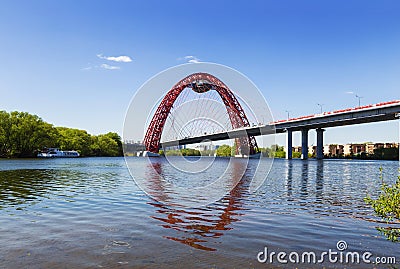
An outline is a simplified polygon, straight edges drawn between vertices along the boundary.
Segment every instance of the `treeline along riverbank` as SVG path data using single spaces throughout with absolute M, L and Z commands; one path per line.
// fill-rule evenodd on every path
M 40 149 L 47 147 L 55 147 L 64 150 L 75 150 L 79 152 L 81 156 L 123 156 L 121 137 L 116 133 L 110 132 L 106 134 L 92 135 L 86 131 L 72 128 L 62 127 L 56 127 L 51 124 L 44 121 L 39 117 L 25 112 L 12 112 L 0 111 L 0 157 L 8 158 L 13 157 L 35 157 Z

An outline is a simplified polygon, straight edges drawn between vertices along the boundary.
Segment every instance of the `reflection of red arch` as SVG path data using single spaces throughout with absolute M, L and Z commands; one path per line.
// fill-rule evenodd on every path
M 249 127 L 250 125 L 245 113 L 240 104 L 232 92 L 224 83 L 214 76 L 206 73 L 195 73 L 186 77 L 173 86 L 171 90 L 166 94 L 157 109 L 148 127 L 144 140 L 147 152 L 148 151 L 156 153 L 159 151 L 160 141 L 164 125 L 166 120 L 175 101 L 181 92 L 186 88 L 192 88 L 192 90 L 201 93 L 211 90 L 216 90 L 220 96 L 227 110 L 232 126 L 232 128 Z M 259 150 L 254 136 L 248 136 L 248 138 L 241 138 L 236 141 L 243 154 L 254 154 Z
M 161 226 L 167 229 L 172 229 L 180 233 L 174 234 L 169 233 L 163 237 L 167 239 L 182 243 L 197 249 L 208 251 L 215 251 L 218 249 L 206 245 L 210 242 L 210 238 L 218 238 L 224 235 L 225 231 L 234 229 L 232 224 L 242 219 L 238 216 L 246 215 L 244 212 L 245 208 L 243 199 L 247 192 L 252 177 L 248 174 L 250 170 L 247 169 L 247 164 L 239 161 L 234 161 L 228 165 L 232 173 L 230 179 L 235 187 L 226 195 L 217 202 L 208 206 L 206 210 L 202 209 L 198 210 L 195 208 L 182 208 L 178 206 L 179 202 L 174 205 L 173 201 L 168 199 L 170 191 L 168 187 L 164 187 L 164 183 L 159 176 L 163 174 L 163 165 L 156 159 L 149 167 L 150 171 L 154 170 L 156 174 L 151 173 L 152 175 L 147 182 L 149 183 L 149 189 L 154 190 L 151 194 L 158 202 L 149 202 L 147 203 L 157 208 L 155 215 L 150 217 L 162 222 Z

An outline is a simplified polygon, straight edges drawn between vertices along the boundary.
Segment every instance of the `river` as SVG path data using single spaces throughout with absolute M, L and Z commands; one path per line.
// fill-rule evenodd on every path
M 256 162 L 250 159 L 249 168 L 235 189 L 214 203 L 193 208 L 170 205 L 150 198 L 135 184 L 126 166 L 124 158 L 79 158 L 74 159 L 40 159 L 0 160 L 0 268 L 295 268 L 320 268 L 324 266 L 330 268 L 373 268 L 381 265 L 332 263 L 314 264 L 283 264 L 276 261 L 261 263 L 257 260 L 258 253 L 265 250 L 290 253 L 312 251 L 318 253 L 332 249 L 337 250 L 337 241 L 345 241 L 349 250 L 362 253 L 368 251 L 375 256 L 395 256 L 400 263 L 400 245 L 390 242 L 375 229 L 383 225 L 362 199 L 369 193 L 376 197 L 380 188 L 379 167 L 383 168 L 384 181 L 393 183 L 398 176 L 399 162 L 392 161 L 324 160 L 275 160 L 268 178 L 255 193 L 248 192 L 246 183 Z M 133 157 L 128 160 L 146 170 L 145 159 Z M 153 162 L 161 167 L 167 166 L 165 158 L 157 158 Z M 229 159 L 218 158 L 214 160 L 224 166 Z M 201 182 L 202 178 L 197 175 L 197 180 Z

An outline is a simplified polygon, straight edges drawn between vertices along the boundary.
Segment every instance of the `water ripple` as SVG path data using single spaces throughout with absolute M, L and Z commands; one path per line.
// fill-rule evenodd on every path
M 389 184 L 397 178 L 398 162 L 330 161 L 276 160 L 266 181 L 255 193 L 250 193 L 248 189 L 255 170 L 251 161 L 243 178 L 235 188 L 218 201 L 207 206 L 194 208 L 166 204 L 152 200 L 139 189 L 131 179 L 122 158 L 83 158 L 71 160 L 0 160 L 0 233 L 4 244 L 0 246 L 0 268 L 86 268 L 101 267 L 106 268 L 121 267 L 174 268 L 178 264 L 182 267 L 193 267 L 193 263 L 200 267 L 259 267 L 254 256 L 266 246 L 274 250 L 319 251 L 334 247 L 338 240 L 345 240 L 353 250 L 370 250 L 376 255 L 389 255 L 394 246 L 375 230 L 375 226 L 385 225 L 362 200 L 369 193 L 376 197 L 380 186 L 379 167 L 383 166 L 385 179 Z M 148 176 L 148 183 L 159 195 L 167 197 L 175 191 L 149 173 L 139 159 L 132 159 L 138 162 L 140 173 Z M 172 169 L 164 169 L 168 179 L 177 183 L 183 176 Z M 258 175 L 267 175 L 267 168 L 261 166 Z M 204 180 L 209 180 L 211 176 L 204 174 Z M 221 159 L 221 167 L 225 167 L 225 161 Z

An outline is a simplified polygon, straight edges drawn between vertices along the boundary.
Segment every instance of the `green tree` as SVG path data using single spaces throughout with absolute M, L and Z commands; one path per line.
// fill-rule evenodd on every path
M 117 142 L 111 137 L 107 134 L 102 134 L 104 135 L 92 136 L 91 139 L 92 143 L 90 146 L 91 151 L 90 155 L 95 156 L 108 156 L 110 157 L 121 156 L 120 149 Z
M 232 153 L 232 147 L 228 145 L 221 145 L 216 151 L 216 155 L 218 156 L 225 157 L 229 157 L 233 155 L 231 155 Z
M 178 150 L 168 150 L 163 153 L 167 156 L 180 156 L 181 154 L 182 153 Z
M 283 146 L 280 146 L 277 144 L 273 145 L 272 144 L 270 151 L 274 153 L 274 157 L 279 158 L 284 158 L 286 157 L 286 153 Z
M 285 151 L 283 151 L 279 150 L 281 151 L 276 151 L 275 153 L 275 157 L 278 158 L 285 158 L 286 156 L 286 155 Z
M 123 156 L 122 143 L 120 136 L 119 135 L 115 133 L 109 132 L 109 133 L 96 136 L 91 136 L 90 151 L 89 155 L 92 156 L 106 156 L 110 157 Z
M 188 149 L 181 149 L 180 151 L 182 156 L 199 156 L 201 155 L 199 150 L 194 149 L 190 148 L 186 148 Z
M 2 111 L 0 114 L 0 145 L 1 155 L 7 157 L 34 157 L 37 150 L 49 144 L 53 146 L 56 142 L 57 133 L 52 125 L 45 122 L 37 116 L 24 112 L 18 112 L 16 111 L 9 113 Z
M 61 150 L 75 150 L 79 152 L 83 156 L 89 156 L 91 152 L 91 143 L 93 142 L 90 134 L 89 134 L 84 130 L 62 127 L 57 127 L 58 135 L 59 133 L 58 139 L 58 143 L 57 143 Z
M 11 121 L 10 114 L 4 111 L 0 111 L 0 156 L 5 157 L 9 155 L 11 148 L 10 136 L 11 130 Z
M 293 158 L 301 158 L 301 153 L 299 152 L 293 152 L 292 155 Z
M 282 146 L 277 145 L 279 144 L 275 144 L 271 146 L 271 149 L 274 151 L 284 151 L 284 147 Z
M 108 132 L 108 133 L 104 135 L 111 139 L 115 141 L 117 145 L 117 149 L 113 149 L 115 150 L 119 151 L 118 152 L 116 156 L 123 156 L 123 145 L 121 137 L 116 133 L 114 132 Z
M 37 116 L 24 112 L 19 112 L 15 111 L 10 113 L 4 111 L 0 111 L 0 157 L 31 157 L 36 156 L 37 151 L 45 147 L 58 147 L 63 150 L 77 150 L 83 156 L 123 156 L 121 137 L 116 133 L 111 132 L 97 136 L 92 136 L 85 131 L 71 128 L 61 127 L 54 127 Z
M 164 150 L 162 153 L 167 156 L 200 156 L 201 154 L 199 150 L 194 149 L 190 148 L 185 148 L 187 149 L 173 150 L 168 150 L 164 152 Z M 158 153 L 161 155 L 162 155 L 160 152 Z

